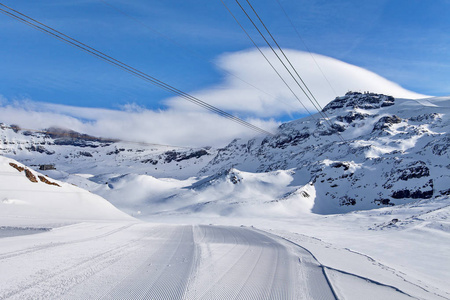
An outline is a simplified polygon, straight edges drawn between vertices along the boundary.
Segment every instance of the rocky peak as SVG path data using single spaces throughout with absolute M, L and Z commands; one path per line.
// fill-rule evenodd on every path
M 383 107 L 390 106 L 394 105 L 395 100 L 394 97 L 381 94 L 372 93 L 364 92 L 366 93 L 354 92 L 347 92 L 345 96 L 335 98 L 334 100 L 324 107 L 323 111 L 326 112 L 342 108 L 350 108 L 354 109 L 358 108 L 365 109 L 377 109 Z

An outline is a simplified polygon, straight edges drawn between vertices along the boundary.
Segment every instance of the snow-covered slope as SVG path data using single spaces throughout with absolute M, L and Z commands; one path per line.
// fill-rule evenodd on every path
M 349 92 L 344 96 L 336 98 L 325 107 L 323 113 L 283 124 L 274 136 L 263 136 L 248 140 L 235 140 L 222 149 L 171 149 L 166 147 L 109 141 L 67 132 L 50 129 L 45 133 L 35 133 L 5 125 L 1 127 L 1 153 L 36 168 L 43 164 L 55 164 L 56 170 L 42 171 L 51 177 L 78 185 L 104 197 L 117 206 L 132 214 L 191 213 L 250 216 L 258 215 L 291 216 L 311 211 L 320 214 L 330 214 L 392 206 L 422 199 L 430 199 L 450 193 L 449 154 L 449 97 L 414 100 L 400 99 L 378 94 Z
M 226 147 L 220 150 L 215 158 L 202 170 L 201 174 L 217 173 L 232 167 L 249 172 L 265 172 L 291 169 L 293 173 L 299 172 L 308 177 L 308 185 L 316 192 L 312 212 L 323 214 L 338 213 L 400 204 L 421 199 L 427 199 L 450 193 L 449 186 L 450 179 L 449 164 L 450 126 L 448 112 L 450 105 L 450 98 L 433 98 L 421 100 L 395 99 L 386 95 L 353 93 L 349 92 L 345 96 L 336 98 L 323 109 L 329 119 L 331 127 L 318 115 L 283 124 L 275 136 L 257 138 L 244 143 L 236 139 Z M 338 133 L 342 136 L 345 141 L 339 139 Z
M 156 177 L 168 177 L 180 179 L 185 179 L 194 175 L 212 159 L 216 152 L 209 147 L 195 149 L 160 145 L 125 142 L 99 138 L 59 128 L 51 128 L 40 131 L 33 131 L 21 128 L 15 125 L 7 125 L 0 123 L 0 154 L 17 160 L 34 168 L 39 168 L 40 165 L 55 165 L 57 172 L 52 172 L 51 176 L 63 178 L 70 174 L 78 174 L 78 173 L 95 175 L 110 174 L 117 174 L 121 175 L 129 173 L 144 174 L 149 174 Z
M 19 221 L 22 220 L 29 222 L 33 220 L 59 221 L 82 220 L 132 220 L 132 218 L 119 210 L 107 201 L 101 197 L 67 183 L 56 181 L 32 170 L 18 162 L 11 159 L 0 156 L 0 218 L 4 221 L 14 219 Z M 15 223 L 11 221 L 8 223 Z

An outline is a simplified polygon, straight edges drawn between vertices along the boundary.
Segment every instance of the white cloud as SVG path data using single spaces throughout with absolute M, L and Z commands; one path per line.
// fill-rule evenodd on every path
M 155 143 L 179 146 L 223 146 L 236 137 L 250 138 L 255 135 L 255 132 L 214 114 L 201 111 L 177 111 L 172 109 L 155 111 L 145 109 L 119 110 L 77 107 L 27 101 L 19 101 L 0 107 L 0 121 L 7 124 L 17 124 L 26 129 L 42 129 L 57 126 L 96 136 L 111 138 L 117 138 L 128 141 Z M 268 130 L 275 130 L 279 123 L 272 120 L 266 121 L 257 119 L 248 121 Z
M 292 112 L 306 112 L 302 106 L 268 64 L 257 50 L 248 50 L 239 52 L 224 54 L 218 60 L 218 64 L 226 71 L 235 75 L 265 92 L 259 91 L 236 77 L 228 75 L 225 81 L 213 87 L 193 93 L 197 97 L 224 110 L 249 114 L 260 117 L 273 117 Z M 309 53 L 295 50 L 283 50 L 319 102 L 323 107 L 337 96 L 342 96 L 348 91 L 368 91 L 386 94 L 402 98 L 423 98 L 428 96 L 409 91 L 394 83 L 370 71 L 323 55 L 313 54 L 315 62 Z M 263 49 L 265 54 L 308 109 L 314 114 L 314 108 L 289 74 L 277 60 L 271 50 Z M 190 109 L 190 104 L 173 97 L 166 102 L 171 106 L 180 109 Z M 315 63 L 316 61 L 333 88 L 333 90 L 328 83 Z
M 181 98 L 171 98 L 166 100 L 167 108 L 160 110 L 149 110 L 132 104 L 125 106 L 120 110 L 78 107 L 28 101 L 10 102 L 0 96 L 0 121 L 9 124 L 17 124 L 24 128 L 39 129 L 58 126 L 97 136 L 135 141 L 186 146 L 224 145 L 236 137 L 250 138 L 256 133 L 237 124 L 205 110 Z M 305 113 L 304 110 L 257 51 L 250 50 L 226 54 L 218 58 L 219 65 L 225 70 L 236 75 L 264 91 L 259 91 L 231 75 L 227 75 L 223 82 L 213 87 L 192 93 L 201 100 L 227 111 L 247 116 L 248 121 L 267 130 L 274 131 L 279 123 L 271 118 L 295 112 Z M 314 54 L 315 58 L 339 96 L 350 90 L 378 92 L 406 98 L 421 98 L 425 96 L 404 89 L 398 85 L 362 68 L 328 57 Z M 308 53 L 286 49 L 286 53 L 323 107 L 336 96 L 327 83 Z M 298 92 L 307 107 L 313 112 L 312 105 Z M 292 79 L 287 82 L 294 88 Z M 281 71 L 279 64 L 274 65 Z M 287 78 L 285 72 L 280 72 Z M 266 48 L 267 55 L 271 57 Z

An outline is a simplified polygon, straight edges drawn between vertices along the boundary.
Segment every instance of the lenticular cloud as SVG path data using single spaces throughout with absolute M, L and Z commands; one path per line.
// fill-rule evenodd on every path
M 218 60 L 219 65 L 226 71 L 227 76 L 223 82 L 212 87 L 193 93 L 199 98 L 223 109 L 235 112 L 248 113 L 260 117 L 275 117 L 283 114 L 295 112 L 305 112 L 305 109 L 299 102 L 257 50 L 248 50 L 221 55 Z M 384 78 L 370 71 L 327 56 L 294 50 L 285 50 L 285 53 L 298 72 L 301 77 L 322 107 L 332 100 L 337 96 L 341 96 L 350 91 L 367 91 L 385 94 L 400 98 L 414 99 L 428 97 L 405 89 L 399 85 Z M 314 113 L 314 107 L 272 52 L 267 49 L 263 49 L 266 55 L 299 98 L 307 109 Z M 167 102 L 170 106 L 190 110 L 192 105 L 183 102 L 179 99 L 172 98 Z M 296 79 L 301 84 L 302 80 Z

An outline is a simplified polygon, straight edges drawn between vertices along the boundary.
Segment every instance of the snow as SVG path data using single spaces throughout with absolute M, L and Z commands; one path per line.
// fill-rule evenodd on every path
M 9 272 L 0 272 L 0 298 L 15 299 L 84 299 L 89 298 L 116 299 L 132 296 L 136 299 L 152 298 L 191 299 L 335 299 L 335 295 L 340 299 L 398 299 L 409 297 L 421 299 L 436 299 L 449 298 L 450 294 L 447 283 L 450 246 L 442 240 L 450 233 L 433 227 L 424 232 L 417 229 L 424 225 L 415 219 L 410 224 L 407 215 L 422 213 L 434 206 L 433 212 L 426 213 L 427 222 L 435 223 L 441 220 L 448 226 L 450 200 L 443 206 L 439 203 L 420 203 L 411 210 L 405 207 L 386 215 L 390 208 L 335 216 L 323 216 L 305 215 L 303 219 L 278 219 L 215 217 L 203 218 L 158 217 L 151 222 L 82 222 L 46 230 L 37 234 L 0 238 L 0 268 Z M 401 221 L 390 227 L 385 221 L 392 217 L 400 217 Z M 377 221 L 378 229 L 369 230 L 363 227 Z M 197 225 L 208 222 L 222 223 L 230 225 Z M 235 226 L 240 223 L 256 226 Z
M 69 219 L 64 224 L 52 225 L 51 218 L 41 218 L 37 212 L 21 219 L 21 226 L 13 226 L 14 220 L 2 217 L 2 229 L 10 232 L 0 239 L 0 269 L 12 271 L 0 273 L 0 286 L 0 298 L 15 299 L 70 299 L 91 298 L 116 299 L 132 295 L 136 298 L 217 299 L 243 298 L 298 299 L 354 299 L 371 297 L 375 299 L 402 299 L 409 296 L 420 299 L 441 299 L 450 297 L 447 282 L 450 257 L 449 230 L 450 198 L 435 200 L 424 200 L 405 205 L 338 215 L 324 216 L 304 213 L 301 218 L 252 217 L 224 217 L 215 215 L 162 215 L 149 217 L 146 223 L 130 220 L 110 221 L 106 220 L 76 221 Z M 27 224 L 30 235 L 21 235 Z M 393 218 L 400 220 L 391 226 Z M 206 225 L 211 223 L 224 225 Z
M 0 281 L 9 285 L 0 285 L 0 297 L 11 299 L 41 299 L 56 298 L 75 299 L 86 298 L 119 299 L 126 297 L 161 299 L 265 299 L 335 299 L 335 294 L 346 299 L 357 298 L 364 292 L 377 297 L 401 299 L 405 295 L 426 299 L 441 299 L 433 292 L 428 292 L 405 280 L 406 276 L 357 254 L 340 249 L 330 249 L 317 241 L 313 251 L 321 254 L 318 258 L 307 249 L 269 233 L 249 228 L 231 226 L 189 225 L 175 225 L 140 223 L 80 223 L 39 234 L 18 237 L 4 238 L 0 248 L 0 266 L 11 271 L 0 274 Z M 345 270 L 332 267 L 321 261 L 325 253 L 335 261 L 340 261 Z M 303 242 L 309 247 L 311 242 Z
M 0 189 L 1 193 L 0 212 L 0 216 L 3 221 L 6 219 L 25 220 L 31 219 L 46 220 L 128 220 L 133 219 L 116 208 L 107 201 L 99 196 L 69 184 L 49 179 L 54 182 L 61 186 L 51 185 L 47 184 L 38 179 L 38 182 L 32 182 L 25 175 L 25 171 L 20 172 L 9 164 L 15 164 L 21 167 L 29 169 L 16 161 L 0 156 Z M 41 174 L 30 170 L 35 177 L 42 176 Z
M 349 143 L 342 143 L 309 118 L 283 124 L 275 138 L 260 137 L 246 141 L 235 140 L 223 149 L 197 149 L 171 150 L 119 143 L 81 142 L 82 147 L 71 143 L 61 145 L 54 139 L 41 135 L 25 135 L 1 125 L 2 153 L 8 157 L 0 156 L 0 270 L 9 270 L 0 274 L 0 299 L 114 299 L 130 297 L 136 299 L 401 299 L 449 299 L 450 253 L 449 140 L 448 97 L 415 100 L 395 99 L 395 105 L 382 106 L 378 101 L 364 102 L 366 95 L 358 94 L 337 99 L 352 101 L 362 107 L 337 106 L 343 103 L 335 102 L 333 110 L 328 111 L 332 121 L 345 127 L 342 133 Z M 393 192 L 404 191 L 417 192 L 414 197 L 392 197 Z M 55 164 L 56 170 L 36 171 L 41 164 Z M 20 168 L 27 169 L 38 181 L 33 183 Z M 43 172 L 49 184 L 41 181 Z

